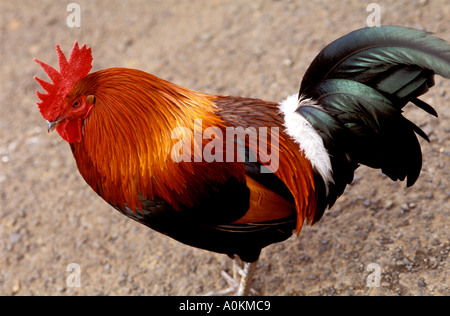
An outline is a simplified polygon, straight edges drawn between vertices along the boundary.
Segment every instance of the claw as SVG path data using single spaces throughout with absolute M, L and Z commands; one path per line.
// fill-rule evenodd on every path
M 257 261 L 250 263 L 243 263 L 237 255 L 233 261 L 233 277 L 224 271 L 220 271 L 222 276 L 228 284 L 228 288 L 218 291 L 213 291 L 204 295 L 207 296 L 225 296 L 233 294 L 237 296 L 258 295 L 256 291 L 250 287 L 253 275 L 256 269 Z

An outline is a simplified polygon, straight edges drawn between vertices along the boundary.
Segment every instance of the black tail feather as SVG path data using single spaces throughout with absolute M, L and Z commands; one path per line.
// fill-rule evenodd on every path
M 367 28 L 355 31 L 337 40 L 324 48 L 314 60 L 306 72 L 300 87 L 299 98 L 311 98 L 319 104 L 319 108 L 302 106 L 296 111 L 307 119 L 322 136 L 325 145 L 330 155 L 335 183 L 330 185 L 331 189 L 328 196 L 328 205 L 331 206 L 353 177 L 354 171 L 360 163 L 380 170 L 394 180 L 407 180 L 407 186 L 413 185 L 419 176 L 422 165 L 422 153 L 416 134 L 429 141 L 428 136 L 416 125 L 405 118 L 402 114 L 403 107 L 410 102 L 437 118 L 437 112 L 428 104 L 417 98 L 433 87 L 435 73 L 450 79 L 450 44 L 423 31 L 403 27 L 385 26 L 377 28 Z
M 430 114 L 436 117 L 438 117 L 438 114 L 435 109 L 425 102 L 417 98 L 412 98 L 410 101 L 418 107 Z

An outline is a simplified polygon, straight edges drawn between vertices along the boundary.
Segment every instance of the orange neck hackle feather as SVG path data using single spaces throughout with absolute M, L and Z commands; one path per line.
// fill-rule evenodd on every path
M 202 191 L 207 192 L 207 187 L 211 180 L 222 183 L 233 176 L 244 181 L 243 167 L 236 168 L 236 164 L 174 162 L 171 158 L 171 150 L 177 140 L 171 139 L 171 132 L 178 127 L 194 128 L 194 120 L 201 119 L 203 128 L 211 126 L 224 127 L 224 123 L 214 113 L 215 109 L 212 96 L 192 91 L 163 80 L 142 71 L 122 68 L 112 68 L 92 73 L 79 83 L 90 88 L 88 93 L 95 95 L 95 105 L 90 115 L 84 122 L 84 135 L 81 142 L 72 144 L 72 149 L 80 172 L 93 189 L 110 203 L 123 209 L 125 205 L 134 212 L 138 209 L 142 209 L 142 200 L 158 197 L 166 201 L 175 209 L 180 208 L 179 201 L 189 207 L 195 206 L 196 196 L 200 196 Z

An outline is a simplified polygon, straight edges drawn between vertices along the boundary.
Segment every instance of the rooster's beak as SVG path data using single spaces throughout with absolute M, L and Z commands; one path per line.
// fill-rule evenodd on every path
M 55 121 L 49 122 L 48 127 L 48 133 L 50 133 L 55 130 L 58 125 L 65 119 L 63 118 L 64 119 L 60 119 Z

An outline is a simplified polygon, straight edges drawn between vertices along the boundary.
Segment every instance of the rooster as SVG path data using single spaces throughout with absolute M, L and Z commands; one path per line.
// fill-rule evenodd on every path
M 450 79 L 450 44 L 423 31 L 402 27 L 385 26 L 356 30 L 327 45 L 313 61 L 303 77 L 299 92 L 280 102 L 270 102 L 252 98 L 206 94 L 182 87 L 140 70 L 121 68 L 111 68 L 90 73 L 92 61 L 91 49 L 75 43 L 68 61 L 58 45 L 59 71 L 35 58 L 53 82 L 34 77 L 47 93 L 37 92 L 39 112 L 48 123 L 48 132 L 55 130 L 70 146 L 80 173 L 90 187 L 115 209 L 132 219 L 185 244 L 230 256 L 235 259 L 238 280 L 234 283 L 238 296 L 249 294 L 251 280 L 262 249 L 271 244 L 285 240 L 295 233 L 299 234 L 304 223 L 311 225 L 319 221 L 326 209 L 330 208 L 352 180 L 356 169 L 361 165 L 377 168 L 393 180 L 407 180 L 407 186 L 413 185 L 418 178 L 422 163 L 421 149 L 416 134 L 427 140 L 427 135 L 417 126 L 402 115 L 402 108 L 410 102 L 432 115 L 438 116 L 433 107 L 417 98 L 434 85 L 434 74 Z M 244 137 L 229 132 L 240 128 Z

